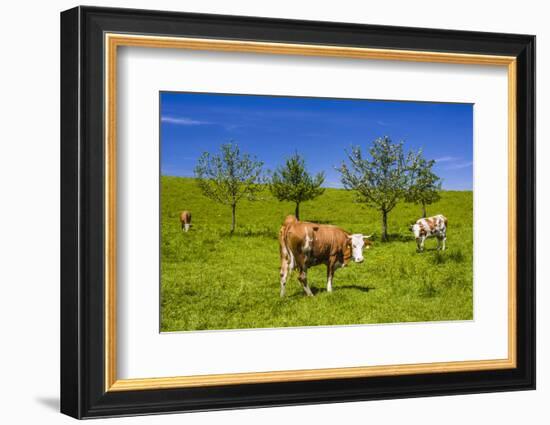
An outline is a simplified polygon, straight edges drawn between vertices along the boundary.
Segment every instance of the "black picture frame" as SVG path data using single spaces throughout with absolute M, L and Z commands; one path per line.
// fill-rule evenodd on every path
M 77 7 L 61 13 L 61 413 L 80 418 L 305 404 L 535 389 L 535 37 L 530 35 L 504 34 L 321 22 L 91 7 Z M 289 382 L 133 391 L 105 392 L 104 296 L 104 177 L 105 173 L 104 154 L 104 36 L 106 32 L 176 36 L 356 47 L 515 56 L 517 61 L 517 367 L 513 369 Z

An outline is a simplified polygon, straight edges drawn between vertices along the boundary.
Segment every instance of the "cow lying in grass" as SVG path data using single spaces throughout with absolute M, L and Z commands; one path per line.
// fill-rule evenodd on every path
M 410 227 L 415 237 L 417 245 L 417 250 L 420 252 L 424 250 L 424 244 L 426 239 L 430 237 L 436 237 L 438 241 L 437 250 L 446 250 L 446 241 L 447 219 L 446 217 L 440 214 L 432 217 L 424 218 L 418 220 Z
M 361 234 L 351 234 L 336 226 L 311 223 L 298 221 L 295 216 L 287 216 L 280 230 L 279 237 L 281 264 L 280 273 L 280 296 L 284 297 L 287 278 L 294 268 L 298 268 L 299 274 L 298 278 L 307 296 L 314 296 L 308 285 L 307 278 L 307 268 L 324 263 L 327 267 L 327 292 L 332 292 L 332 281 L 335 270 L 346 265 L 352 260 L 357 263 L 363 262 L 363 248 L 369 248 L 372 244 L 368 237 Z

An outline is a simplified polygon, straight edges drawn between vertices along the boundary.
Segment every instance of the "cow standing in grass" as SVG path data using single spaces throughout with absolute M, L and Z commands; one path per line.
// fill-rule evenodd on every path
M 191 213 L 188 211 L 182 211 L 180 215 L 181 229 L 187 233 L 191 225 Z
M 280 275 L 280 296 L 284 296 L 288 274 L 296 267 L 299 272 L 299 280 L 307 296 L 314 296 L 307 282 L 307 268 L 324 263 L 327 267 L 327 292 L 332 292 L 332 281 L 335 270 L 345 266 L 353 259 L 357 264 L 363 262 L 363 249 L 371 246 L 370 236 L 365 236 L 361 234 L 351 234 L 336 226 L 311 223 L 298 221 L 295 216 L 288 216 L 280 229 L 279 238 L 281 262 Z
M 410 227 L 415 237 L 417 245 L 417 250 L 420 252 L 424 250 L 424 244 L 426 239 L 433 236 L 437 238 L 438 242 L 437 246 L 437 250 L 445 250 L 446 246 L 446 241 L 447 219 L 446 217 L 440 214 L 432 217 L 424 218 L 417 220 L 415 224 Z

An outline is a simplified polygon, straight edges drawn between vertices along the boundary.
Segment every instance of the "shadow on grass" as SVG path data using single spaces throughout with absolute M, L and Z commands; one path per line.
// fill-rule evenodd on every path
M 379 236 L 377 239 L 376 237 L 372 239 L 374 240 L 378 240 L 382 243 L 391 242 L 401 242 L 403 243 L 414 242 L 414 238 L 412 234 L 394 233 L 388 233 L 388 238 L 386 242 L 381 242 L 381 241 Z
M 361 292 L 368 292 L 377 288 L 374 287 L 364 286 L 355 285 L 351 284 L 353 285 L 342 285 L 335 288 L 335 290 L 341 289 L 346 290 L 357 290 Z
M 328 220 L 319 220 L 314 218 L 310 218 L 310 219 L 304 221 L 307 221 L 318 224 L 327 224 L 331 225 L 334 224 L 334 221 Z
M 333 292 L 337 292 L 340 290 L 356 290 L 362 292 L 368 292 L 377 288 L 373 287 L 363 286 L 351 284 L 349 285 L 337 285 L 333 286 Z M 309 286 L 313 294 L 316 295 L 323 293 L 327 293 L 326 288 L 321 288 Z M 301 292 L 297 292 L 289 296 L 290 298 L 305 297 L 305 292 L 302 290 Z
M 439 252 L 439 250 L 435 247 L 423 247 L 425 248 L 421 251 L 417 249 L 416 248 L 416 253 L 421 254 L 426 254 L 432 252 Z
M 276 231 L 272 229 L 268 228 L 253 229 L 247 228 L 249 229 L 238 229 L 233 233 L 226 231 L 220 232 L 220 236 L 226 238 L 252 237 L 264 237 L 272 239 L 278 239 L 278 230 Z

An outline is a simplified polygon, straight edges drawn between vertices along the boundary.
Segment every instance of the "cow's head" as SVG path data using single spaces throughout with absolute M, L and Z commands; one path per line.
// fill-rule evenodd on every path
M 368 249 L 372 246 L 372 242 L 368 239 L 373 235 L 366 236 L 362 234 L 353 234 L 348 236 L 349 241 L 351 246 L 351 254 L 353 259 L 356 263 L 360 263 L 364 261 L 363 254 L 363 249 Z

